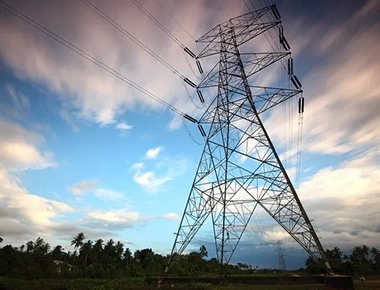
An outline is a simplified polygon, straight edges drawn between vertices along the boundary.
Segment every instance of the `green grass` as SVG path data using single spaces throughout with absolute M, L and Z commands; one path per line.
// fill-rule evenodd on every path
M 237 290 L 314 290 L 320 290 L 325 289 L 324 284 L 291 285 L 221 285 L 199 284 L 167 285 L 163 285 L 159 288 L 153 286 L 145 285 L 143 279 L 116 279 L 112 280 L 100 279 L 50 279 L 28 280 L 5 278 L 0 278 L 0 290 L 158 290 L 156 289 L 165 290 Z M 380 290 L 380 281 L 368 281 L 361 283 L 360 281 L 354 280 L 355 290 Z

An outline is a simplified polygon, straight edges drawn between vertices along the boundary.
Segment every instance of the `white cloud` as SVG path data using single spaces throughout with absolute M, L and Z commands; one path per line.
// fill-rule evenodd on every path
M 48 236 L 52 234 L 52 229 L 59 224 L 53 220 L 59 217 L 63 214 L 74 211 L 72 207 L 65 203 L 42 197 L 29 193 L 26 189 L 22 187 L 21 183 L 17 176 L 8 172 L 0 163 L 0 224 L 2 234 L 7 240 L 19 243 L 21 238 L 26 239 L 35 238 L 35 236 Z
M 172 213 L 168 213 L 161 216 L 163 217 L 163 218 L 171 220 L 180 220 L 180 216 L 176 215 L 178 214 Z
M 125 111 L 134 109 L 137 104 L 149 109 L 162 109 L 162 105 L 143 94 L 62 46 L 56 43 L 40 32 L 20 22 L 15 21 L 9 14 L 1 18 L 0 29 L 3 38 L 0 47 L 0 56 L 3 61 L 18 77 L 39 84 L 60 96 L 64 102 L 68 104 L 84 118 L 104 125 L 114 123 Z M 41 3 L 37 2 L 33 5 L 17 1 L 12 4 L 26 14 L 31 16 L 53 31 L 58 33 L 83 50 L 157 95 L 168 103 L 185 111 L 196 110 L 187 98 L 182 98 L 187 93 L 183 88 L 182 80 L 117 31 L 87 7 L 81 4 L 73 6 L 60 4 L 44 3 L 44 10 L 38 9 Z M 108 15 L 134 35 L 147 46 L 184 75 L 191 77 L 192 73 L 183 54 L 183 49 L 169 38 L 131 3 L 121 5 L 116 1 L 110 1 L 106 7 L 102 7 Z M 172 10 L 185 26 L 197 36 L 201 32 L 205 32 L 214 25 L 240 13 L 244 5 L 230 2 L 219 5 L 215 3 L 206 6 L 202 1 L 192 1 Z M 168 24 L 169 30 L 175 35 L 181 35 L 189 49 L 195 49 L 195 42 L 183 34 L 182 28 L 174 24 Z M 158 17 L 168 17 L 156 2 L 146 2 L 145 7 Z M 192 60 L 193 69 L 197 68 Z M 50 17 L 58 14 L 62 17 Z
M 79 132 L 79 127 L 75 121 L 72 113 L 68 110 L 67 106 L 63 106 L 60 110 L 59 113 L 60 117 L 66 122 L 70 125 L 74 133 L 75 132 Z
M 320 59 L 318 65 L 314 66 L 304 78 L 303 83 L 305 90 L 305 107 L 303 131 L 303 150 L 315 153 L 339 155 L 354 151 L 356 152 L 366 150 L 370 147 L 375 148 L 380 141 L 380 93 L 380 89 L 378 85 L 380 72 L 380 66 L 374 61 L 380 53 L 380 47 L 375 36 L 380 27 L 378 23 L 370 25 L 364 31 L 357 27 L 357 23 L 354 16 L 343 25 L 330 27 L 328 29 L 323 25 L 313 33 L 311 42 L 314 43 L 316 38 L 322 38 L 326 40 L 321 42 L 325 47 L 317 52 Z M 284 118 L 284 114 L 277 110 L 266 122 L 272 137 L 280 143 L 284 141 L 283 130 Z M 290 121 L 293 129 L 298 128 L 298 117 L 294 106 L 294 118 Z M 341 39 L 346 40 L 343 45 Z
M 115 200 L 124 199 L 125 197 L 125 195 L 121 192 L 104 188 L 99 188 L 95 190 L 95 196 L 97 196 L 99 198 L 106 200 Z
M 75 195 L 81 195 L 92 192 L 100 185 L 100 181 L 95 179 L 88 179 L 90 180 L 85 180 L 80 182 L 73 185 L 68 188 L 69 192 L 70 192 Z
M 113 222 L 132 223 L 140 220 L 140 214 L 136 212 L 126 212 L 121 210 L 115 211 L 117 210 L 113 211 L 103 212 L 94 211 L 96 212 L 90 212 L 86 215 L 89 219 L 90 218 L 107 222 Z
M 166 183 L 172 179 L 170 176 L 157 177 L 155 173 L 151 171 L 142 172 L 138 171 L 140 172 L 135 173 L 133 177 L 133 180 L 142 187 L 149 192 L 154 193 L 156 193 L 162 185 Z
M 68 188 L 68 191 L 73 194 L 76 195 L 92 194 L 101 199 L 106 200 L 113 201 L 121 199 L 124 199 L 125 197 L 124 193 L 117 191 L 105 188 L 100 188 L 101 181 L 96 179 L 91 179 L 87 180 L 84 180 L 73 185 Z
M 142 170 L 144 167 L 144 163 L 142 162 L 136 162 L 138 163 L 134 163 L 131 168 L 131 169 L 138 170 Z
M 146 160 L 146 162 L 137 162 L 132 165 L 131 169 L 135 171 L 133 176 L 133 180 L 138 184 L 146 191 L 152 193 L 157 193 L 161 189 L 163 185 L 172 180 L 176 177 L 182 175 L 188 166 L 188 161 L 183 158 L 172 158 L 165 156 L 159 155 L 163 147 L 157 147 L 148 150 L 142 158 Z M 153 169 L 150 170 L 146 168 L 149 164 Z
M 379 192 L 380 184 L 380 170 L 374 157 L 370 155 L 369 156 L 356 158 L 348 162 L 344 162 L 335 168 L 331 167 L 322 169 L 308 180 L 301 183 L 299 193 L 301 200 L 304 204 L 309 215 L 316 223 L 321 233 L 324 243 L 329 247 L 335 246 L 336 244 L 348 247 L 360 244 L 365 244 L 373 246 L 380 246 L 377 236 L 380 230 L 378 223 L 380 219 L 380 213 L 378 210 L 380 202 Z
M 39 148 L 44 141 L 44 139 L 39 133 L 33 132 L 13 123 L 5 122 L 0 122 L 0 218 L 0 227 L 2 236 L 7 240 L 7 243 L 19 243 L 27 239 L 33 239 L 37 236 L 42 236 L 47 237 L 53 235 L 54 229 L 61 224 L 55 220 L 66 213 L 73 212 L 73 208 L 68 204 L 44 197 L 38 195 L 41 193 L 30 193 L 22 185 L 18 175 L 22 171 L 33 169 L 43 169 L 54 165 L 53 158 L 53 154 L 49 152 L 42 152 Z M 28 106 L 26 102 L 23 106 Z
M 161 146 L 153 148 L 152 148 L 147 151 L 145 155 L 146 158 L 149 159 L 153 159 L 157 158 L 157 157 L 162 150 L 164 148 Z
M 118 123 L 115 127 L 115 128 L 123 131 L 125 130 L 129 130 L 133 128 L 133 126 L 126 123 L 124 122 L 120 122 L 122 123 Z
M 44 140 L 40 135 L 27 130 L 17 124 L 6 122 L 0 122 L 0 161 L 2 165 L 10 169 L 14 170 L 41 169 L 57 165 L 53 160 L 53 154 L 50 152 L 40 152 L 38 148 Z
M 18 114 L 22 114 L 30 111 L 30 103 L 28 99 L 25 95 L 22 94 L 17 92 L 14 86 L 9 83 L 7 83 L 6 86 L 5 86 L 8 93 L 12 100 L 12 104 L 14 109 L 16 110 Z

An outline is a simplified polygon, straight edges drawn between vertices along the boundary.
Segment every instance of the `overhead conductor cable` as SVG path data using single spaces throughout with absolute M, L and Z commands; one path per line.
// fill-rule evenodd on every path
M 126 83 L 153 99 L 160 103 L 182 117 L 186 114 L 184 113 L 168 103 L 151 92 L 142 87 L 125 76 L 94 57 L 83 50 L 79 48 L 67 40 L 40 24 L 21 12 L 6 3 L 2 0 L 0 0 L 0 7 L 26 23 L 37 29 L 56 41 L 65 46 L 85 59 L 91 62 L 101 68 L 105 71 L 116 77 Z

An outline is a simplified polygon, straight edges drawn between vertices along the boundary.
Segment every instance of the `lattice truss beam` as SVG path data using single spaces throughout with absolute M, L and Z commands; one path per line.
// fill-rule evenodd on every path
M 283 102 L 301 93 L 301 85 L 292 70 L 292 63 L 288 66 L 289 87 L 282 88 L 251 85 L 248 79 L 255 76 L 269 66 L 285 58 L 290 58 L 289 46 L 282 33 L 282 29 L 277 10 L 273 5 L 232 19 L 215 27 L 197 41 L 206 45 L 197 58 L 219 55 L 219 60 L 198 86 L 199 90 L 213 88 L 217 90 L 217 95 L 204 114 L 200 119 L 199 123 L 209 128 L 205 145 L 173 247 L 172 254 L 182 253 L 207 219 L 212 218 L 217 256 L 222 265 L 229 262 L 256 208 L 260 206 L 312 256 L 317 259 L 321 258 L 325 260 L 326 266 L 330 269 L 322 247 L 306 213 L 270 139 L 261 119 L 262 113 Z M 243 44 L 270 29 L 280 30 L 279 38 L 283 48 L 281 51 L 265 53 L 240 53 L 239 47 Z

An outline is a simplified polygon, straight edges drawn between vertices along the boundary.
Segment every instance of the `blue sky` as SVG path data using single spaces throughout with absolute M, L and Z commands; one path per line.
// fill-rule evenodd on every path
M 16 18 L 0 8 L 0 183 L 0 234 L 6 243 L 17 245 L 40 236 L 52 244 L 61 243 L 68 251 L 71 238 L 82 230 L 87 237 L 120 240 L 133 250 L 147 247 L 164 254 L 170 250 L 203 147 L 194 142 L 173 112 Z M 310 217 L 314 219 L 325 248 L 339 246 L 344 249 L 357 245 L 379 246 L 380 189 L 380 126 L 380 68 L 377 60 L 380 53 L 379 23 L 380 1 L 314 1 L 302 2 L 289 0 L 278 3 L 286 36 L 292 49 L 296 74 L 303 84 L 306 107 L 304 118 L 301 169 L 296 187 Z M 195 117 L 202 113 L 187 96 L 197 96 L 189 87 L 186 91 L 181 79 L 103 20 L 80 1 L 72 0 L 60 3 L 13 0 L 6 2 L 150 91 L 174 107 Z M 243 1 L 188 1 L 180 5 L 174 0 L 142 1 L 144 6 L 183 44 L 197 53 L 197 46 L 191 37 L 198 38 L 218 23 L 247 11 Z M 177 44 L 164 33 L 130 2 L 111 1 L 106 5 L 101 1 L 92 1 L 100 8 L 179 72 L 197 82 L 196 66 Z M 236 254 L 237 259 L 245 257 L 254 265 L 276 266 L 273 244 L 280 239 L 285 245 L 289 261 L 298 260 L 293 267 L 302 266 L 303 252 L 273 222 L 262 214 L 254 218 L 242 243 L 252 255 Z M 283 114 L 273 113 L 264 120 L 271 136 L 284 157 L 290 156 L 283 141 L 284 134 L 297 134 L 297 111 L 289 105 L 291 121 L 287 124 Z M 210 240 L 211 227 L 206 227 L 190 248 L 195 249 Z M 190 132 L 197 142 L 203 142 L 199 132 L 189 123 Z M 294 162 L 290 158 L 283 161 L 292 173 Z M 267 81 L 273 81 L 275 74 L 269 74 Z M 254 6 L 262 7 L 259 0 Z M 163 8 L 169 11 L 175 20 Z

